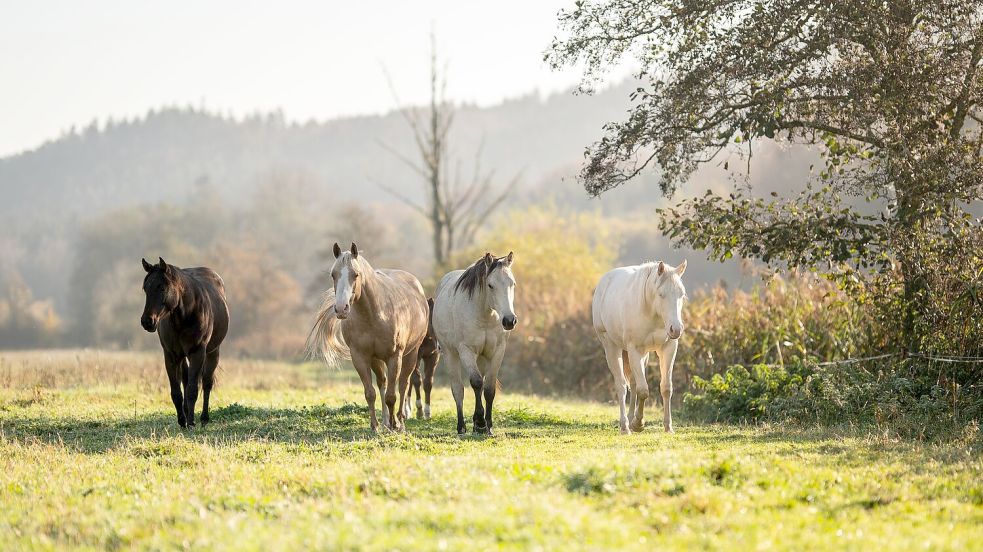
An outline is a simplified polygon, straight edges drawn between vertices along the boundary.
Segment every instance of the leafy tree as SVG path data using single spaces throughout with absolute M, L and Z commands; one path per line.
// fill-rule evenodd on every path
M 588 148 L 581 177 L 588 192 L 594 196 L 631 179 L 650 166 L 659 168 L 661 190 L 669 196 L 703 164 L 751 153 L 753 145 L 767 139 L 807 145 L 819 149 L 825 164 L 800 197 L 763 199 L 742 188 L 725 197 L 709 193 L 661 211 L 660 229 L 680 243 L 706 249 L 713 258 L 725 259 L 737 254 L 775 265 L 816 267 L 828 274 L 871 285 L 900 281 L 900 294 L 876 297 L 894 301 L 899 310 L 901 345 L 917 349 L 933 307 L 931 283 L 939 270 L 956 270 L 973 283 L 960 295 L 978 312 L 981 258 L 974 244 L 980 241 L 980 222 L 971 218 L 968 205 L 983 198 L 981 63 L 983 56 L 983 5 L 977 0 L 844 1 L 762 0 L 584 0 L 558 17 L 567 36 L 555 40 L 545 57 L 556 67 L 578 64 L 585 66 L 583 88 L 591 88 L 615 62 L 631 56 L 639 65 L 637 77 L 644 82 L 632 95 L 628 120 L 606 125 L 604 137 Z

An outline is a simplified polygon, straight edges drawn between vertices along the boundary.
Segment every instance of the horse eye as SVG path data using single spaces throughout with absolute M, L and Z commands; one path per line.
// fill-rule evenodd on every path
M 494 286 L 490 284 L 489 285 L 489 289 L 492 289 L 493 291 L 494 287 Z

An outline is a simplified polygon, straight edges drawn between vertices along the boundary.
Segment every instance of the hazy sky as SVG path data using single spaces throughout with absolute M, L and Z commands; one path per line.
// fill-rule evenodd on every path
M 381 67 L 386 66 L 405 104 L 426 100 L 430 28 L 436 28 L 440 53 L 449 61 L 449 95 L 456 100 L 487 104 L 534 90 L 552 92 L 577 83 L 576 72 L 553 73 L 542 61 L 542 54 L 556 32 L 556 11 L 573 4 L 573 0 L 500 0 L 493 2 L 441 0 L 300 1 L 256 2 L 239 0 L 177 1 L 90 0 L 0 0 L 0 157 L 35 147 L 73 125 L 82 126 L 96 119 L 141 115 L 153 106 L 190 104 L 237 115 L 280 108 L 291 121 L 385 111 L 395 106 Z

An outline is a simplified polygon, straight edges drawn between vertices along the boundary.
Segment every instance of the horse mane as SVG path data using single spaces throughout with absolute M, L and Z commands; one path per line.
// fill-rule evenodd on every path
M 344 251 L 338 259 L 338 261 L 352 269 L 354 269 L 364 276 L 375 274 L 375 270 L 369 262 L 365 258 L 362 251 L 356 258 L 348 251 Z
M 643 263 L 640 266 L 646 270 L 646 279 L 654 281 L 657 289 L 660 289 L 668 285 L 681 291 L 685 294 L 685 288 L 680 276 L 674 274 L 669 278 L 659 278 L 657 272 L 657 268 L 660 261 L 652 261 Z M 672 267 L 666 263 L 667 269 Z
M 495 258 L 491 265 L 487 269 L 484 260 L 483 256 L 465 270 L 456 283 L 454 288 L 455 292 L 462 290 L 468 294 L 469 299 L 472 298 L 475 291 L 485 284 L 489 275 L 497 269 L 504 265 L 504 258 Z

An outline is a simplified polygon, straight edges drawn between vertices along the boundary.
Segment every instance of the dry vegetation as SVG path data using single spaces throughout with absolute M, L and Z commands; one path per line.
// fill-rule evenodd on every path
M 116 351 L 79 349 L 71 350 L 0 351 L 0 388 L 12 390 L 79 389 L 99 388 L 122 389 L 136 389 L 141 393 L 163 397 L 170 389 L 163 367 L 162 356 L 156 352 Z M 349 373 L 348 369 L 330 370 L 313 363 L 287 364 L 257 359 L 240 358 L 232 360 L 222 360 L 217 373 L 217 388 L 230 387 L 253 390 L 262 390 L 280 388 L 308 388 L 323 384 L 331 378 L 345 380 Z

